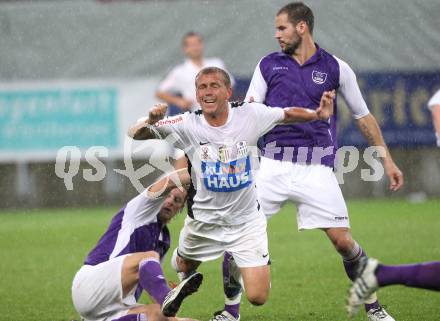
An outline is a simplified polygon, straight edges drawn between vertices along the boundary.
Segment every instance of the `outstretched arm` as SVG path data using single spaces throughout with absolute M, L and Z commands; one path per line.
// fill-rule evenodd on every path
M 144 120 L 137 123 L 130 128 L 127 135 L 136 140 L 143 140 L 152 139 L 156 138 L 156 133 L 152 130 L 152 126 L 157 122 L 165 117 L 168 105 L 164 104 L 158 104 L 150 109 L 148 118 Z
M 390 180 L 390 189 L 394 191 L 398 190 L 403 184 L 403 175 L 394 162 L 385 143 L 380 129 L 374 116 L 370 114 L 367 106 L 364 100 L 356 79 L 356 75 L 347 63 L 337 58 L 340 69 L 340 84 L 339 91 L 344 98 L 353 116 L 356 120 L 358 126 L 361 132 L 368 142 L 370 146 L 378 146 L 384 149 L 385 153 L 385 157 L 383 162 L 386 173 Z
M 363 135 L 367 140 L 370 146 L 377 146 L 382 147 L 385 151 L 385 155 L 383 161 L 385 171 L 390 181 L 390 190 L 395 191 L 399 190 L 402 186 L 404 182 L 403 175 L 400 170 L 394 162 L 388 149 L 385 143 L 379 126 L 375 118 L 372 114 L 369 114 L 357 120 L 357 124 L 360 130 Z
M 320 106 L 315 110 L 306 108 L 296 107 L 285 108 L 284 111 L 285 116 L 283 122 L 284 123 L 291 123 L 304 122 L 316 120 L 323 120 L 327 121 L 332 114 L 333 116 L 333 110 L 334 108 L 333 101 L 335 97 L 335 91 L 325 91 L 321 97 Z
M 175 171 L 170 173 L 166 176 L 153 184 L 147 188 L 147 193 L 149 197 L 156 198 L 166 194 L 174 188 L 187 189 L 190 183 L 190 175 L 187 170 L 188 164 L 185 156 L 176 160 L 174 165 Z

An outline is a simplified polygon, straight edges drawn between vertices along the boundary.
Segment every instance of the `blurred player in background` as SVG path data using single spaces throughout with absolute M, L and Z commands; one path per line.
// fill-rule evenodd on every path
M 144 320 L 153 321 L 189 321 L 192 319 L 169 318 L 164 315 L 174 316 L 179 308 L 182 301 L 186 296 L 196 291 L 201 283 L 202 275 L 198 273 L 193 274 L 173 289 L 169 288 L 161 267 L 161 261 L 170 247 L 170 235 L 167 225 L 174 216 L 183 208 L 187 194 L 186 189 L 174 187 L 174 182 L 189 182 L 185 157 L 176 161 L 176 168 L 185 168 L 179 172 L 179 177 L 172 181 L 167 177 L 159 181 L 127 203 L 113 218 L 110 225 L 95 247 L 88 255 L 83 265 L 74 278 L 72 289 L 72 297 L 75 308 L 84 320 L 121 321 L 140 321 Z M 141 294 L 142 288 L 154 299 L 157 304 L 140 305 L 137 301 Z
M 170 116 L 187 111 L 194 111 L 200 108 L 197 102 L 194 84 L 195 77 L 200 70 L 205 67 L 217 67 L 226 69 L 222 60 L 218 58 L 204 58 L 204 42 L 202 36 L 195 32 L 189 32 L 182 38 L 182 50 L 186 58 L 185 62 L 174 67 L 160 84 L 156 93 L 156 97 L 171 105 L 169 112 Z M 233 85 L 235 80 L 230 75 Z M 171 106 L 178 106 L 177 110 Z
M 263 149 L 260 168 L 257 179 L 257 190 L 263 211 L 268 218 L 277 213 L 285 202 L 290 200 L 297 204 L 297 221 L 299 230 L 320 229 L 324 231 L 342 257 L 344 266 L 348 276 L 353 280 L 360 258 L 367 255 L 352 237 L 349 228 L 349 220 L 347 208 L 337 180 L 333 172 L 337 141 L 336 130 L 337 110 L 328 122 L 319 120 L 307 123 L 276 126 L 265 135 L 262 140 Z M 370 114 L 356 81 L 356 76 L 347 63 L 328 53 L 314 42 L 313 37 L 314 16 L 312 10 L 301 2 L 295 2 L 287 5 L 280 9 L 275 18 L 275 36 L 281 48 L 281 52 L 272 53 L 262 58 L 255 69 L 246 97 L 247 100 L 263 103 L 268 106 L 304 106 L 310 108 L 317 106 L 323 92 L 333 90 L 342 94 L 361 132 L 366 138 L 371 146 L 380 146 L 385 152 L 383 163 L 390 182 L 390 189 L 395 192 L 403 185 L 403 175 L 394 162 L 383 139 L 380 129 L 374 116 Z M 228 268 L 234 264 L 226 254 L 224 262 L 225 311 L 229 311 L 234 318 L 213 320 L 238 320 L 239 316 L 238 309 L 240 300 L 239 285 L 236 279 L 230 277 Z M 367 301 L 366 309 L 369 320 L 394 321 L 378 303 L 375 293 Z
M 428 103 L 428 107 L 432 113 L 433 123 L 435 131 L 437 146 L 440 147 L 440 90 L 438 90 L 431 98 Z
M 392 285 L 403 285 L 409 287 L 440 291 L 440 261 L 419 263 L 418 264 L 398 265 L 393 266 L 380 264 L 376 259 L 370 258 L 362 258 L 358 272 L 358 276 L 353 283 L 349 291 L 347 310 L 351 316 L 357 313 L 358 309 L 373 292 L 382 287 Z
M 184 150 L 190 161 L 192 181 L 194 185 L 194 194 L 187 200 L 192 204 L 180 235 L 178 249 L 173 253 L 172 263 L 177 272 L 189 274 L 197 269 L 201 262 L 215 259 L 229 251 L 241 273 L 248 300 L 255 305 L 263 305 L 269 296 L 270 280 L 269 257 L 265 216 L 260 210 L 253 175 L 253 158 L 251 152 L 259 137 L 279 123 L 302 122 L 319 119 L 326 120 L 333 114 L 334 92 L 324 92 L 320 100 L 314 110 L 303 108 L 272 108 L 256 103 L 246 103 L 239 105 L 231 105 L 228 101 L 232 94 L 231 81 L 226 71 L 215 67 L 209 67 L 201 70 L 196 77 L 197 99 L 201 106 L 202 110 L 163 119 L 166 113 L 166 105 L 156 105 L 149 113 L 149 117 L 138 121 L 130 130 L 130 136 L 136 139 L 148 139 L 161 138 L 167 135 L 173 135 L 176 147 Z M 228 318 L 228 312 L 224 311 L 223 316 Z

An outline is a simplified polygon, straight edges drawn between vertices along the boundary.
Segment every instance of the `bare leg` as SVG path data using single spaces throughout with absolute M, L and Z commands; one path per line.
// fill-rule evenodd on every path
M 269 295 L 270 287 L 270 268 L 268 264 L 264 266 L 253 267 L 245 268 L 240 268 L 243 279 L 246 294 L 248 299 L 251 304 L 256 305 L 263 305 L 267 300 Z
M 152 258 L 159 259 L 159 253 L 152 251 L 146 252 L 140 252 L 129 255 L 125 258 L 123 264 L 121 274 L 121 280 L 123 291 L 123 296 L 126 296 L 130 292 L 132 288 L 138 284 L 139 280 L 139 264 L 142 260 Z
M 347 228 L 329 228 L 324 230 L 338 252 L 342 256 L 343 260 L 344 267 L 348 277 L 353 281 L 356 277 L 357 270 L 359 265 L 360 258 L 368 256 L 367 255 L 355 240 L 353 240 L 350 230 Z M 376 309 L 381 308 L 375 292 L 365 301 L 365 309 L 368 313 L 371 309 Z

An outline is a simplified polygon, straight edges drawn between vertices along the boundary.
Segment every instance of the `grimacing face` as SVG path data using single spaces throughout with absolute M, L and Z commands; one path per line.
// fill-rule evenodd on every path
M 289 55 L 293 55 L 300 45 L 302 41 L 302 39 L 298 33 L 295 26 L 289 21 L 287 13 L 282 13 L 275 17 L 275 38 L 277 39 L 282 51 L 283 52 Z
M 196 81 L 196 92 L 197 100 L 205 114 L 213 116 L 218 115 L 226 109 L 228 105 L 228 101 L 232 94 L 232 89 L 226 86 L 222 73 L 214 72 L 216 73 L 203 74 L 199 75 Z
M 170 191 L 168 195 L 165 199 L 163 203 L 162 207 L 159 213 L 159 220 L 164 224 L 169 223 L 174 216 L 182 209 L 184 205 L 187 192 L 179 190 L 178 188 L 175 188 Z

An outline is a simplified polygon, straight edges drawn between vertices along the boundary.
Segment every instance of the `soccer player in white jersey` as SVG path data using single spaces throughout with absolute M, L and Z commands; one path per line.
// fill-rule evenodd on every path
M 182 39 L 182 50 L 187 59 L 184 62 L 174 67 L 160 83 L 156 92 L 156 97 L 171 105 L 177 106 L 180 110 L 175 111 L 169 110 L 170 116 L 180 112 L 190 111 L 194 111 L 200 108 L 197 102 L 194 84 L 195 77 L 202 68 L 214 66 L 225 69 L 224 63 L 221 59 L 213 57 L 211 58 L 204 57 L 204 42 L 202 36 L 195 32 L 187 32 Z M 232 77 L 232 84 L 234 81 Z
M 428 107 L 432 113 L 433 123 L 435 131 L 437 146 L 440 147 L 440 90 L 438 90 L 431 98 L 428 103 Z
M 263 148 L 260 170 L 257 179 L 258 194 L 263 211 L 268 218 L 275 214 L 286 201 L 293 201 L 297 206 L 297 221 L 299 230 L 316 229 L 323 230 L 342 257 L 347 274 L 353 280 L 359 259 L 366 254 L 350 234 L 348 213 L 344 199 L 333 171 L 337 144 L 336 127 L 337 107 L 335 104 L 335 114 L 327 121 L 319 120 L 302 124 L 278 125 L 263 136 L 261 144 Z M 280 9 L 275 18 L 275 36 L 281 48 L 281 52 L 274 52 L 262 58 L 256 68 L 246 96 L 246 100 L 252 100 L 276 107 L 301 106 L 312 108 L 316 106 L 323 92 L 333 90 L 342 94 L 360 130 L 371 146 L 380 146 L 385 152 L 383 163 L 386 173 L 390 181 L 390 189 L 395 192 L 403 185 L 403 176 L 391 157 L 374 116 L 370 114 L 357 84 L 355 74 L 346 62 L 330 54 L 316 44 L 313 39 L 314 16 L 312 10 L 301 2 L 293 2 Z M 390 321 L 394 319 L 380 306 L 374 293 L 367 301 L 366 309 L 369 320 Z
M 186 169 L 187 164 L 184 157 L 176 161 L 176 168 L 185 168 L 178 172 L 178 176 L 170 180 L 168 176 L 154 184 L 144 192 L 129 201 L 113 218 L 107 230 L 85 260 L 84 264 L 76 274 L 72 286 L 72 298 L 75 308 L 85 321 L 192 321 L 187 318 L 165 317 L 175 315 L 185 297 L 198 289 L 202 279 L 201 274 L 197 273 L 192 275 L 173 289 L 169 289 L 161 267 L 161 261 L 170 247 L 170 235 L 166 225 L 183 207 L 187 193 L 182 187 L 176 188 L 175 182 L 189 183 L 189 175 Z M 140 305 L 136 303 L 143 289 L 154 299 L 157 304 Z
M 209 67 L 201 70 L 196 78 L 197 99 L 201 106 L 201 111 L 163 119 L 166 112 L 166 105 L 157 105 L 151 110 L 147 119 L 142 119 L 130 129 L 129 135 L 135 139 L 151 139 L 171 135 L 175 146 L 184 150 L 190 161 L 192 181 L 196 191 L 192 201 L 193 202 L 180 235 L 178 248 L 171 262 L 178 272 L 189 273 L 195 270 L 201 262 L 218 258 L 226 251 L 230 252 L 241 272 L 248 300 L 255 305 L 265 304 L 269 294 L 270 282 L 269 256 L 266 229 L 266 220 L 258 204 L 253 173 L 252 151 L 256 145 L 258 138 L 278 123 L 286 123 L 312 121 L 318 119 L 327 120 L 332 113 L 334 92 L 324 92 L 320 100 L 314 110 L 294 107 L 290 108 L 270 108 L 262 104 L 254 103 L 245 103 L 240 106 L 233 107 L 228 101 L 232 93 L 231 83 L 227 72 L 217 67 Z

